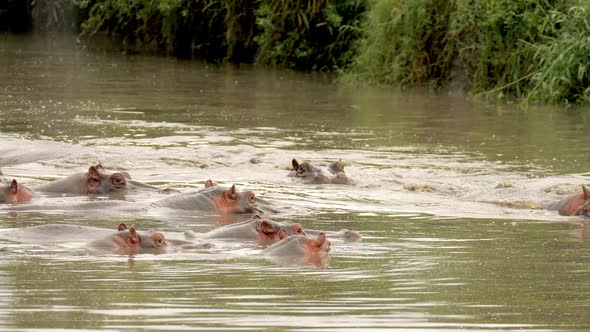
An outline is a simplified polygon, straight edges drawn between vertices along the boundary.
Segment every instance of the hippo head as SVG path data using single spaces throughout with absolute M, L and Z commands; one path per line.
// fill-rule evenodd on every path
M 279 223 L 283 229 L 284 229 L 288 236 L 295 235 L 307 235 L 300 223 L 294 223 L 287 221 L 282 221 L 284 222 L 279 222 Z
M 261 220 L 257 225 L 256 230 L 258 239 L 264 241 L 270 241 L 275 242 L 287 237 L 287 232 L 281 227 L 277 223 L 266 220 Z
M 4 183 L 0 182 L 0 203 L 8 203 L 13 204 L 24 203 L 30 201 L 32 197 L 32 192 L 25 187 L 20 185 L 17 181 L 13 179 L 9 185 L 5 186 L 1 185 Z
M 214 200 L 216 208 L 221 212 L 228 213 L 246 213 L 261 212 L 258 208 L 256 197 L 254 193 L 249 191 L 245 192 L 238 192 L 234 184 L 230 189 L 224 191 L 217 197 Z
M 573 215 L 581 216 L 590 217 L 590 190 L 586 186 L 582 185 L 582 193 L 581 198 L 585 201 L 574 211 Z
M 118 233 L 113 236 L 113 241 L 119 249 L 123 249 L 124 250 L 128 249 L 132 250 L 145 249 L 157 249 L 162 248 L 167 246 L 167 242 L 165 237 L 163 234 L 156 232 L 153 233 L 148 236 L 140 236 L 132 225 L 128 230 L 125 224 L 120 224 L 118 228 L 119 229 Z
M 309 240 L 305 242 L 304 246 L 306 254 L 312 256 L 324 256 L 330 253 L 331 249 L 331 243 L 326 237 L 325 233 L 320 233 L 317 238 L 318 239 L 313 240 Z
M 87 192 L 95 194 L 106 194 L 115 191 L 127 190 L 127 179 L 131 179 L 130 178 L 129 174 L 125 172 L 106 173 L 102 165 L 98 164 L 98 165 L 90 167 L 87 174 L 88 178 L 88 182 L 87 184 L 88 188 Z
M 304 162 L 300 163 L 295 159 L 292 160 L 293 171 L 295 172 L 295 176 L 298 177 L 311 177 L 315 175 L 319 170 L 308 162 Z

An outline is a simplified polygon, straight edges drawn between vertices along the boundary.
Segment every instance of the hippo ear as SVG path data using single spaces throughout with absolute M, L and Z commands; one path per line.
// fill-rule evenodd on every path
M 587 200 L 590 196 L 590 190 L 584 185 L 582 185 L 583 192 L 584 196 L 584 199 Z
M 235 183 L 228 191 L 229 194 L 232 199 L 236 199 L 237 197 L 237 191 L 235 185 Z
M 212 180 L 208 179 L 205 183 L 205 188 L 209 188 L 214 186 L 214 184 Z
M 341 160 L 340 160 L 331 164 L 330 166 L 335 173 L 344 172 L 344 165 Z
M 326 235 L 324 233 L 320 233 L 315 241 L 316 241 L 316 245 L 319 247 L 321 247 L 326 240 Z
M 100 182 L 100 177 L 99 168 L 98 168 L 95 166 L 91 166 L 88 171 L 88 173 L 89 181 L 93 181 Z M 100 168 L 101 170 L 102 168 L 102 166 L 98 165 Z
M 13 179 L 10 186 L 10 192 L 13 196 L 14 195 L 18 193 L 18 184 L 16 180 L 14 179 Z
M 140 238 L 135 229 L 134 225 L 133 224 L 129 230 L 129 239 L 131 244 L 139 244 L 140 242 Z
M 275 230 L 273 226 L 269 221 L 265 220 L 262 220 L 260 224 L 260 228 L 263 233 L 273 233 Z
M 294 160 L 293 158 L 292 163 L 293 170 L 297 170 L 299 166 L 299 162 L 295 159 Z
M 118 229 L 119 233 L 121 231 L 127 230 L 127 227 L 125 223 L 120 223 L 122 224 L 119 224 Z
M 97 170 L 100 170 L 104 171 L 105 170 L 103 166 L 101 166 L 103 165 L 99 163 L 94 166 Z
M 131 177 L 129 173 L 124 171 L 122 172 L 118 172 L 121 174 L 127 179 L 131 179 Z
M 261 219 L 261 216 L 257 214 L 253 216 L 252 219 Z

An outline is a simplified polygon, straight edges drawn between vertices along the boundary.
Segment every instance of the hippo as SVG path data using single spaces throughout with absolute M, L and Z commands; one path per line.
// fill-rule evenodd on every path
M 232 239 L 255 240 L 266 242 L 276 242 L 290 235 L 299 234 L 306 234 L 300 224 L 288 222 L 278 222 L 260 218 L 257 214 L 252 219 L 220 227 L 204 234 L 202 238 L 209 239 Z M 198 236 L 193 231 L 189 231 L 184 233 L 187 238 L 194 238 Z
M 238 192 L 234 184 L 230 189 L 220 186 L 214 185 L 209 180 L 206 184 L 206 188 L 191 192 L 177 193 L 156 202 L 152 203 L 150 207 L 160 207 L 176 209 L 190 210 L 213 211 L 224 213 L 232 213 L 236 214 L 243 213 L 264 213 L 258 207 L 256 195 L 252 191 Z
M 338 231 L 325 231 L 309 229 L 306 230 L 307 235 L 316 236 L 322 233 L 326 234 L 326 236 L 332 239 L 339 239 L 345 242 L 355 242 L 359 241 L 363 238 L 360 233 L 356 231 L 347 229 L 342 229 Z
M 263 255 L 270 258 L 274 261 L 281 263 L 308 264 L 320 267 L 326 266 L 331 254 L 331 243 L 324 233 L 320 233 L 315 240 L 302 235 L 292 235 L 279 241 L 261 251 Z
M 66 193 L 83 195 L 88 194 L 107 194 L 116 191 L 126 190 L 128 187 L 128 181 L 130 177 L 128 173 L 124 172 L 107 173 L 102 166 L 99 164 L 90 166 L 86 173 L 79 173 L 35 187 L 34 190 L 41 192 Z
M 34 195 L 33 191 L 25 186 L 18 183 L 14 178 L 8 185 L 4 185 L 5 183 L 4 181 L 0 181 L 0 203 L 5 203 L 16 204 L 29 202 Z
M 177 190 L 168 188 L 162 189 L 138 181 L 132 180 L 128 172 L 118 172 L 108 173 L 101 164 L 91 165 L 86 173 L 77 173 L 70 176 L 41 185 L 34 188 L 37 191 L 41 192 L 64 193 L 85 195 L 86 194 L 107 194 L 120 191 L 129 190 L 154 190 L 163 193 L 174 193 L 179 191 Z
M 287 237 L 263 250 L 263 254 L 269 256 L 324 256 L 330 253 L 331 249 L 331 243 L 324 233 L 320 233 L 316 239 L 309 238 L 304 235 L 294 235 Z
M 104 200 L 77 202 L 59 205 L 52 204 L 17 206 L 8 208 L 13 211 L 52 210 L 100 211 L 124 213 L 145 213 L 157 209 L 163 208 L 190 211 L 198 211 L 219 213 L 223 216 L 229 216 L 241 214 L 246 214 L 263 213 L 266 211 L 275 211 L 264 206 L 262 210 L 258 206 L 258 200 L 253 192 L 238 192 L 235 185 L 228 189 L 220 186 L 214 186 L 195 191 L 172 194 L 167 197 L 156 200 L 150 203 L 138 202 Z
M 168 245 L 166 238 L 162 233 L 154 232 L 140 235 L 133 226 L 129 229 L 123 228 L 119 225 L 120 230 L 116 233 L 109 236 L 98 239 L 89 243 L 87 246 L 98 249 L 105 249 L 114 253 L 133 254 L 148 252 L 157 253 L 161 253 L 165 252 Z
M 329 164 L 324 167 L 317 167 L 308 162 L 299 163 L 296 159 L 292 159 L 292 165 L 293 169 L 289 176 L 303 178 L 307 183 L 322 184 L 351 184 L 353 183 L 344 172 L 344 164 L 340 161 L 336 161 Z
M 582 192 L 566 197 L 549 207 L 551 209 L 556 209 L 560 215 L 568 216 L 577 215 L 582 215 L 590 218 L 589 206 L 590 202 L 590 190 L 586 186 L 582 185 Z
M 42 245 L 52 245 L 77 243 L 82 247 L 106 251 L 118 254 L 161 253 L 169 252 L 175 248 L 185 249 L 190 248 L 205 249 L 214 246 L 209 243 L 197 243 L 183 239 L 178 239 L 179 235 L 171 239 L 159 232 L 137 232 L 134 226 L 128 229 L 124 224 L 119 225 L 117 232 L 113 233 L 113 230 L 79 225 L 57 224 L 46 224 L 16 229 L 6 229 L 0 230 L 0 239 L 15 242 Z

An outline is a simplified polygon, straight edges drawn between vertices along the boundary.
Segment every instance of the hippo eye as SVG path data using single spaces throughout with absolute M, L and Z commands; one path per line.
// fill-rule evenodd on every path
M 302 234 L 303 230 L 300 226 L 299 229 L 298 227 L 296 232 L 300 234 L 301 232 Z
M 125 178 L 122 176 L 117 174 L 112 177 L 112 183 L 118 186 L 122 186 L 126 184 Z
M 255 203 L 256 201 L 256 199 L 255 194 L 251 193 L 248 197 L 249 202 L 251 203 Z

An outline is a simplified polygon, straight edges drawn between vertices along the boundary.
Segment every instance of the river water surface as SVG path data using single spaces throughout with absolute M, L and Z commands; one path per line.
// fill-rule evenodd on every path
M 240 330 L 487 331 L 587 331 L 590 327 L 590 224 L 581 217 L 561 217 L 541 206 L 577 190 L 588 181 L 590 156 L 587 134 L 590 113 L 585 109 L 550 107 L 519 110 L 514 104 L 490 105 L 455 96 L 392 91 L 384 88 L 343 87 L 332 83 L 332 77 L 245 66 L 216 66 L 190 61 L 88 50 L 75 42 L 0 35 L 0 164 L 4 177 L 32 186 L 85 170 L 98 161 L 108 169 L 128 171 L 134 179 L 157 186 L 188 190 L 202 187 L 207 179 L 255 192 L 278 208 L 269 218 L 299 222 L 307 228 L 335 231 L 348 227 L 364 236 L 358 243 L 334 240 L 332 257 L 326 266 L 291 265 L 263 258 L 258 245 L 224 241 L 215 242 L 215 248 L 130 256 L 90 251 L 74 246 L 0 241 L 0 330 Z M 229 221 L 219 216 L 192 211 L 155 210 L 143 213 L 112 210 L 71 210 L 72 203 L 106 201 L 152 202 L 160 194 L 144 193 L 97 197 L 41 196 L 16 211 L 10 206 L 0 207 L 0 229 L 57 223 L 113 228 L 121 222 L 164 232 L 207 231 Z M 343 161 L 353 186 L 306 184 L 287 176 L 292 158 L 314 162 Z

